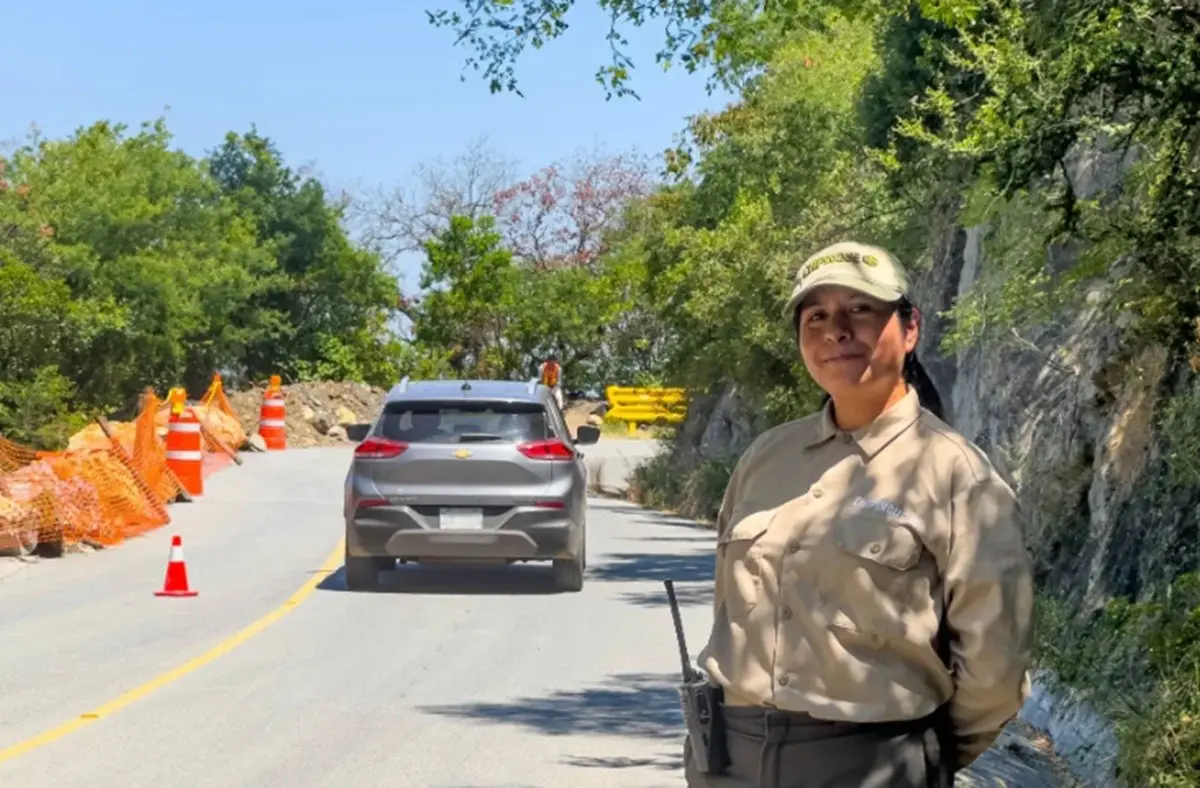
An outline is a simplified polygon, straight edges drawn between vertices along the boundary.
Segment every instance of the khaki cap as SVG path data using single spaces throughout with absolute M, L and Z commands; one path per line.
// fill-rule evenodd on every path
M 784 316 L 790 320 L 803 299 L 817 287 L 828 285 L 842 286 L 889 303 L 895 303 L 908 294 L 907 276 L 903 268 L 890 253 L 880 247 L 854 242 L 840 242 L 827 247 L 812 255 L 797 272 L 795 287 L 784 311 Z

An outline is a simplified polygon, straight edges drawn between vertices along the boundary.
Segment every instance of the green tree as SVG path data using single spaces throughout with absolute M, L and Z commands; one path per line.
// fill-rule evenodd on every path
M 568 386 L 597 387 L 619 372 L 620 358 L 612 353 L 610 337 L 634 304 L 642 283 L 640 272 L 617 258 L 606 258 L 599 267 L 542 267 L 534 261 L 516 262 L 490 216 L 473 219 L 456 215 L 442 234 L 425 244 L 427 256 L 420 284 L 426 293 L 406 310 L 413 321 L 413 344 L 427 352 L 448 354 L 455 375 L 517 379 L 531 378 L 549 351 L 557 352 Z
M 446 231 L 424 244 L 427 258 L 422 270 L 420 285 L 427 292 L 410 311 L 414 322 L 413 337 L 421 345 L 453 351 L 452 365 L 457 374 L 474 377 L 507 377 L 514 372 L 517 362 L 505 332 L 519 282 L 510 251 L 502 247 L 491 217 L 483 216 L 477 220 L 455 215 Z
M 606 383 L 605 374 L 613 374 L 606 334 L 626 309 L 616 291 L 619 274 L 607 263 L 601 271 L 592 271 L 576 267 L 549 269 L 523 268 L 508 323 L 507 335 L 520 370 L 531 377 L 550 351 L 556 352 L 562 368 L 564 385 L 571 389 L 596 387 Z
M 91 347 L 89 337 L 102 330 L 117 327 L 122 316 L 112 303 L 73 299 L 67 282 L 50 269 L 36 267 L 15 257 L 9 249 L 0 249 L 0 355 L 5 360 L 0 375 L 0 433 L 18 441 L 40 446 L 53 445 L 62 441 L 80 424 L 75 382 L 60 369 L 63 359 L 76 357 Z
M 208 167 L 224 192 L 254 226 L 258 243 L 276 258 L 276 274 L 264 282 L 249 307 L 259 315 L 263 329 L 247 341 L 244 359 L 245 373 L 256 380 L 277 372 L 293 378 L 329 378 L 358 379 L 386 385 L 396 376 L 399 344 L 389 324 L 396 306 L 398 283 L 385 269 L 378 255 L 353 246 L 342 227 L 344 205 L 331 203 L 318 180 L 301 177 L 285 166 L 273 143 L 253 130 L 243 135 L 228 134 L 222 146 L 209 156 Z
M 341 206 L 329 203 L 320 184 L 291 174 L 265 137 L 231 135 L 210 162 L 201 161 L 171 147 L 171 136 L 161 119 L 130 133 L 125 126 L 99 122 L 58 141 L 35 136 L 0 165 L 0 355 L 0 434 L 40 446 L 57 445 L 84 420 L 97 413 L 128 415 L 146 385 L 162 390 L 181 383 L 197 394 L 215 370 L 260 378 L 277 371 L 292 377 L 334 377 L 389 383 L 414 354 L 396 340 L 392 326 L 398 288 L 375 256 L 352 246 L 341 227 Z
M 119 410 L 133 405 L 141 388 L 199 381 L 237 356 L 246 340 L 260 327 L 255 313 L 245 308 L 273 267 L 272 259 L 255 244 L 254 233 L 195 160 L 171 148 L 166 125 L 158 120 L 130 136 L 124 126 L 100 122 L 59 141 L 34 138 L 7 161 L 4 192 L 0 197 L 1 220 L 12 229 L 0 243 L 5 281 L 6 316 L 14 348 L 13 359 L 27 358 L 4 368 L 9 423 L 0 425 L 9 434 L 47 437 L 47 425 L 37 420 L 72 413 Z M 33 336 L 43 338 L 30 349 L 16 350 L 15 345 Z

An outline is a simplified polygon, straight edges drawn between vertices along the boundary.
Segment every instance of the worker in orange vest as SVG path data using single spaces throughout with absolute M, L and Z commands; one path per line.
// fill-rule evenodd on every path
M 555 353 L 551 352 L 541 366 L 540 371 L 540 377 L 541 383 L 551 389 L 560 408 L 563 406 L 563 399 L 561 385 L 561 368 L 559 364 Z

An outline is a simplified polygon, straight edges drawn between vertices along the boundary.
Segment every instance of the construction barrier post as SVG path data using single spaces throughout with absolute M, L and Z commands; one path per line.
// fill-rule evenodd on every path
M 287 448 L 286 433 L 286 404 L 282 393 L 280 376 L 276 375 L 270 377 L 270 382 L 265 392 L 260 412 L 260 420 L 258 433 L 263 439 L 269 450 L 283 450 Z
M 166 461 L 168 466 L 191 496 L 203 495 L 203 440 L 200 421 L 192 410 L 183 406 L 177 401 L 173 401 L 169 420 L 166 441 Z

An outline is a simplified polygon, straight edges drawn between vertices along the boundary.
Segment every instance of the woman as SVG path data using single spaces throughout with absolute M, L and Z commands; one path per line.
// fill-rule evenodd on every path
M 987 749 L 1027 697 L 1032 580 L 1015 496 L 982 452 L 943 421 L 939 396 L 915 356 L 921 317 L 909 300 L 905 272 L 885 249 L 840 242 L 806 260 L 787 308 L 807 370 L 827 395 L 823 411 L 766 431 L 742 455 L 727 488 L 719 516 L 713 630 L 699 660 L 721 691 L 729 767 L 720 776 L 699 773 L 685 744 L 688 786 L 718 788 L 908 788 L 951 785 L 954 774 Z

